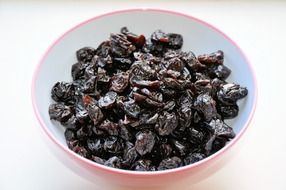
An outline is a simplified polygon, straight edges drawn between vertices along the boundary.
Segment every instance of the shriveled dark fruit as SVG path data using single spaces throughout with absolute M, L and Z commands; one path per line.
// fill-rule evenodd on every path
M 146 96 L 152 100 L 154 101 L 161 102 L 163 101 L 163 97 L 162 93 L 154 91 L 150 91 L 149 89 L 145 88 L 144 88 L 140 90 L 142 94 Z
M 215 91 L 218 91 L 225 83 L 225 81 L 223 81 L 217 78 L 215 78 L 211 81 L 211 85 Z
M 178 118 L 175 112 L 171 112 L 171 113 L 165 111 L 159 116 L 157 124 L 159 125 L 159 127 L 158 129 L 156 125 L 155 128 L 157 130 L 158 130 L 159 135 L 166 136 L 164 135 L 169 135 L 171 133 L 175 130 L 179 123 L 178 122 Z
M 187 165 L 198 162 L 199 161 L 205 158 L 207 156 L 201 153 L 190 153 L 184 160 L 184 164 Z
M 69 149 L 73 150 L 73 148 L 79 145 L 79 140 L 67 140 L 66 138 L 66 142 Z
M 110 75 L 109 77 L 106 73 L 106 70 L 103 69 L 99 67 L 97 73 L 97 79 L 99 83 L 108 84 L 110 81 Z
M 171 100 L 171 101 L 166 102 L 165 107 L 164 105 L 163 110 L 170 111 L 172 111 L 176 105 L 174 101 Z
M 182 35 L 173 33 L 168 33 L 170 34 L 167 34 L 168 43 L 168 47 L 174 49 L 180 49 L 182 47 L 183 43 L 183 39 Z
M 85 140 L 91 136 L 92 134 L 92 129 L 88 126 L 83 126 L 76 131 L 76 135 L 77 139 L 81 140 Z
M 155 101 L 151 99 L 144 95 L 137 93 L 133 93 L 133 97 L 135 102 L 144 107 L 150 107 L 148 108 L 157 107 L 163 107 L 164 105 L 163 103 Z
M 87 107 L 92 105 L 96 105 L 97 103 L 97 102 L 94 98 L 89 95 L 84 95 L 80 98 L 82 99 L 82 103 L 85 109 L 87 110 Z M 80 106 L 82 106 L 81 104 Z
M 129 70 L 130 66 L 132 65 L 133 61 L 131 58 L 126 58 L 117 57 L 113 58 L 113 63 L 116 68 L 120 70 L 125 71 Z
M 115 104 L 116 103 L 117 93 L 112 91 L 110 91 L 106 93 L 104 97 L 103 95 L 98 101 L 98 106 L 101 108 L 108 109 L 112 108 Z
M 89 62 L 90 62 L 94 55 L 96 54 L 96 50 L 94 48 L 90 47 L 86 47 L 79 49 L 76 53 L 76 54 L 78 61 Z
M 219 50 L 218 51 L 208 54 L 199 55 L 198 58 L 199 61 L 203 64 L 209 65 L 214 64 L 223 64 L 224 59 L 224 55 L 223 51 Z
M 222 80 L 226 80 L 224 79 L 228 78 L 231 73 L 231 71 L 227 66 L 223 65 L 214 65 L 209 68 L 209 72 L 208 75 L 212 78 L 216 78 L 216 77 Z
M 89 116 L 92 121 L 93 121 L 94 125 L 96 125 L 100 123 L 104 118 L 104 116 L 102 112 L 99 107 L 94 104 L 89 104 L 91 105 L 88 105 L 86 109 L 87 109 L 88 113 Z
M 104 165 L 110 167 L 117 168 L 121 168 L 122 163 L 122 159 L 116 156 L 114 156 L 110 158 L 104 162 Z
M 172 156 L 174 157 L 164 159 L 161 161 L 157 169 L 160 170 L 164 170 L 176 168 L 181 167 L 183 165 L 182 160 L 178 157 L 176 156 Z
M 143 113 L 140 115 L 139 122 L 140 125 L 151 125 L 156 124 L 158 119 L 159 115 L 158 113 L 152 113 L 148 112 L 150 113 Z
M 185 128 L 180 126 L 179 124 L 178 127 L 172 131 L 169 138 L 173 137 L 174 138 L 178 140 L 186 140 L 186 132 Z
M 121 93 L 127 88 L 129 80 L 129 73 L 123 72 L 119 73 L 118 73 L 113 76 L 112 79 L 110 90 L 112 90 L 116 92 Z
M 168 88 L 176 90 L 183 90 L 184 88 L 184 87 L 181 82 L 177 79 L 171 78 L 164 78 L 163 80 L 163 84 Z
M 182 128 L 184 129 L 190 126 L 192 122 L 192 96 L 188 93 L 187 92 L 181 96 L 178 101 L 178 107 L 177 111 L 179 123 Z
M 71 72 L 73 80 L 76 80 L 84 78 L 85 69 L 89 65 L 83 62 L 78 62 L 74 64 L 72 66 Z
M 135 103 L 135 101 L 131 99 L 131 100 L 124 102 L 123 103 L 123 109 L 127 116 L 128 115 L 130 117 L 134 118 L 138 118 L 139 115 L 141 110 L 139 106 Z
M 167 52 L 167 54 L 169 57 L 170 58 L 165 58 L 163 62 L 165 66 L 168 70 L 171 70 L 179 72 L 183 71 L 183 70 L 185 66 L 184 62 L 179 58 L 177 54 L 171 54 L 171 52 Z
M 182 59 L 186 64 L 187 68 L 191 70 L 191 71 L 195 71 L 196 72 L 204 70 L 207 67 L 201 63 L 200 62 L 197 58 L 194 53 L 190 51 L 191 52 L 183 53 L 185 54 L 182 58 Z
M 85 80 L 82 87 L 82 91 L 85 93 L 91 93 L 95 92 L 97 80 L 97 77 L 93 76 L 94 77 L 91 77 L 87 80 Z
M 67 129 L 66 129 L 64 134 L 65 136 L 66 141 L 71 141 L 76 139 L 76 136 L 73 130 Z
M 96 126 L 93 125 L 91 128 L 94 134 L 98 136 L 106 136 L 107 135 L 105 131 L 100 129 Z
M 203 143 L 205 137 L 205 133 L 203 131 L 193 128 L 189 128 L 188 127 L 187 132 L 189 136 L 189 139 L 188 139 L 190 143 L 194 145 L 201 144 Z
M 136 47 L 129 41 L 128 41 L 126 36 L 121 34 L 111 34 L 110 36 L 110 40 L 111 52 L 115 55 L 121 57 L 128 57 L 134 50 L 135 52 Z
M 156 72 L 145 62 L 139 61 L 135 61 L 132 65 L 130 69 L 130 82 L 131 84 L 133 80 L 142 80 L 151 81 L 156 79 Z
M 198 72 L 194 73 L 194 75 L 195 83 L 196 81 L 205 80 L 210 80 L 210 78 L 206 73 L 202 72 Z
M 152 162 L 150 160 L 142 159 L 137 161 L 133 164 L 132 168 L 133 170 L 138 171 L 155 171 L 156 169 L 153 165 L 152 167 Z
M 159 73 L 160 77 L 160 78 L 167 77 L 168 77 L 176 79 L 180 77 L 181 76 L 181 72 L 169 69 L 162 69 L 162 71 L 161 69 Z
M 162 144 L 161 144 L 159 149 L 160 151 L 160 157 L 164 159 L 165 158 L 170 157 L 173 151 L 173 149 L 171 145 L 169 144 L 164 144 L 166 143 Z
M 61 123 L 65 128 L 70 129 L 74 129 L 74 130 L 78 129 L 81 125 L 79 121 L 76 116 L 72 115 L 67 121 L 62 121 Z
M 154 43 L 159 43 L 166 44 L 166 46 L 169 42 L 167 35 L 161 30 L 157 30 L 151 34 L 151 41 Z
M 190 148 L 187 144 L 186 142 L 181 142 L 177 140 L 173 139 L 171 139 L 171 142 L 174 149 L 178 154 L 178 155 L 182 156 L 186 156 L 184 155 L 188 154 Z
M 105 138 L 104 146 L 104 150 L 110 153 L 117 154 L 121 154 L 123 152 L 124 148 L 124 142 L 121 138 L 114 136 L 109 136 L 106 140 Z
M 155 127 L 155 128 L 159 135 L 164 136 L 171 134 L 171 133 L 178 125 L 178 121 L 177 117 L 175 113 L 169 113 L 165 111 L 159 116 L 158 121 L 158 122 Z
M 245 97 L 248 93 L 248 90 L 244 87 L 239 86 L 241 85 L 230 83 L 223 85 L 221 89 L 217 92 L 217 96 L 219 101 L 226 105 L 231 105 L 235 104 L 236 101 L 240 99 Z
M 166 33 L 161 30 L 154 31 L 149 38 L 131 32 L 124 26 L 119 34 L 110 34 L 110 38 L 100 44 L 97 48 L 89 47 L 83 47 L 76 52 L 77 59 L 72 63 L 71 70 L 72 82 L 58 82 L 52 87 L 51 98 L 58 103 L 52 103 L 49 107 L 49 118 L 58 122 L 66 129 L 64 134 L 68 148 L 80 155 L 96 163 L 111 167 L 128 170 L 143 171 L 155 171 L 175 168 L 195 163 L 220 150 L 235 136 L 234 130 L 226 124 L 224 120 L 236 117 L 239 111 L 238 100 L 246 96 L 249 92 L 245 87 L 225 81 L 232 72 L 227 65 L 223 65 L 224 55 L 221 50 L 208 54 L 204 54 L 197 57 L 192 51 L 182 51 L 183 35 L 175 33 Z
M 204 149 L 205 151 L 204 152 L 207 156 L 210 155 L 213 148 L 213 143 L 216 138 L 216 135 L 212 134 L 211 135 L 207 141 L 204 145 L 205 146 Z
M 90 150 L 93 155 L 102 156 L 104 153 L 104 140 L 100 138 L 96 138 L 98 139 L 87 139 L 87 143 L 86 141 L 88 149 Z
M 118 125 L 118 124 L 108 120 L 104 120 L 102 123 L 97 126 L 95 126 L 99 129 L 104 131 L 108 134 L 114 136 L 118 136 L 120 132 L 119 133 L 120 129 Z
M 141 48 L 143 47 L 146 41 L 146 39 L 144 35 L 140 35 L 134 38 L 133 36 L 129 35 L 127 35 L 127 39 L 133 42 L 136 47 Z
M 73 147 L 72 150 L 73 151 L 79 155 L 81 156 L 89 159 L 91 155 L 90 156 L 90 152 L 88 152 L 88 151 L 85 147 L 77 145 L 78 146 Z
M 51 104 L 49 107 L 49 111 L 50 119 L 55 120 L 60 122 L 64 122 L 71 118 L 73 115 L 71 108 L 68 106 L 64 106 L 66 105 L 59 103 L 55 103 L 57 104 Z
M 98 64 L 99 56 L 95 55 L 92 59 L 91 62 L 86 64 L 87 65 L 84 72 L 84 79 L 88 80 L 89 78 L 93 77 L 97 77 Z
M 233 104 L 235 105 L 222 105 L 218 106 L 218 110 L 221 115 L 224 119 L 229 119 L 233 118 L 237 116 L 239 111 L 239 108 L 237 104 Z
M 106 160 L 101 158 L 97 156 L 92 155 L 91 160 L 99 164 L 105 165 L 103 164 L 107 161 Z
M 96 55 L 100 58 L 95 58 L 97 59 L 91 61 L 95 62 L 99 67 L 105 68 L 107 69 L 112 67 L 113 65 L 113 63 L 111 53 L 111 48 L 110 41 L 105 41 L 101 43 L 96 50 Z
M 159 80 L 150 81 L 146 80 L 139 80 L 133 77 L 132 76 L 130 84 L 133 86 L 135 86 L 141 88 L 145 88 L 143 87 L 154 89 L 158 89 L 160 87 L 161 83 Z
M 177 93 L 178 91 L 174 89 L 169 88 L 164 85 L 160 86 L 160 91 L 161 91 L 163 95 L 166 100 L 170 100 L 174 98 L 175 96 L 175 99 L 178 95 Z
M 76 112 L 75 116 L 79 122 L 83 124 L 88 122 L 89 120 L 89 118 L 88 111 L 81 105 L 77 106 L 75 109 L 75 114 Z
M 213 89 L 213 88 L 210 82 L 212 82 L 208 79 L 200 79 L 196 81 L 193 86 L 194 86 L 195 90 L 196 91 L 192 93 L 197 94 L 203 94 L 203 93 L 207 94 L 211 94 Z
M 207 94 L 199 94 L 194 103 L 194 108 L 203 114 L 206 121 L 210 121 L 212 118 L 216 117 L 217 113 L 216 107 L 216 103 L 213 99 L 212 97 Z
M 63 102 L 69 104 L 73 104 L 74 102 L 74 98 L 75 92 L 74 85 L 72 83 L 62 82 L 58 82 L 52 87 L 51 96 L 56 102 Z
M 123 160 L 125 160 L 122 162 L 130 167 L 132 163 L 134 163 L 138 157 L 138 154 L 135 148 L 136 147 L 132 147 L 128 149 L 125 149 L 125 151 L 123 156 Z
M 207 125 L 213 132 L 215 136 L 220 137 L 230 138 L 234 138 L 235 136 L 235 134 L 232 128 L 228 126 L 220 120 L 218 119 L 214 119 L 210 121 Z
M 155 135 L 150 131 L 141 131 L 137 133 L 136 136 L 135 148 L 138 153 L 142 156 L 146 154 L 151 152 L 155 143 Z
M 119 121 L 119 136 L 126 141 L 129 141 L 134 139 L 135 138 L 130 131 L 129 126 L 125 126 L 122 122 L 121 124 L 121 121 Z

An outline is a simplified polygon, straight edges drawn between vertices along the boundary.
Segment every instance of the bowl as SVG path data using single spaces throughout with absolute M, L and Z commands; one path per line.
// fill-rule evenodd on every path
M 131 187 L 162 186 L 172 185 L 179 183 L 183 180 L 187 180 L 191 184 L 200 181 L 216 171 L 225 165 L 231 156 L 229 156 L 235 154 L 233 145 L 237 143 L 249 125 L 255 110 L 257 89 L 255 77 L 251 65 L 243 52 L 235 42 L 222 32 L 213 26 L 203 21 L 188 15 L 172 11 L 153 9 L 131 9 L 112 12 L 98 16 L 83 22 L 67 31 L 50 46 L 37 66 L 32 83 L 32 99 L 34 111 L 42 129 L 46 135 L 49 146 L 60 160 L 68 167 L 80 175 L 94 182 L 107 185 L 122 186 L 127 185 Z M 97 164 L 80 156 L 68 149 L 66 144 L 62 127 L 56 125 L 49 119 L 48 108 L 52 101 L 50 97 L 51 87 L 58 81 L 71 81 L 70 71 L 71 65 L 76 62 L 75 51 L 82 47 L 86 46 L 97 47 L 103 40 L 108 39 L 110 33 L 115 33 L 119 31 L 122 26 L 127 26 L 132 32 L 149 36 L 154 30 L 159 29 L 168 32 L 181 33 L 184 38 L 184 43 L 183 50 L 192 50 L 196 55 L 200 54 L 213 52 L 219 49 L 223 50 L 225 54 L 225 64 L 233 71 L 228 81 L 235 82 L 247 87 L 249 91 L 248 96 L 240 102 L 240 112 L 237 118 L 228 121 L 236 133 L 236 137 L 232 140 L 223 148 L 214 154 L 198 162 L 191 165 L 169 170 L 152 172 L 146 172 L 130 171 L 112 168 Z

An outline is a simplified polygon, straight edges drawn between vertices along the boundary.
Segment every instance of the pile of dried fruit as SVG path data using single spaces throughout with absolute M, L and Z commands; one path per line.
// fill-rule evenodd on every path
M 171 33 L 167 34 L 159 30 L 155 31 L 147 41 L 143 35 L 135 35 L 123 27 L 120 34 L 111 34 L 110 39 L 101 43 L 97 49 L 90 47 L 84 47 L 76 52 L 78 62 L 73 65 L 71 71 L 73 82 L 57 82 L 52 89 L 51 96 L 57 103 L 51 104 L 49 108 L 50 119 L 58 121 L 66 128 L 65 136 L 68 147 L 79 155 L 98 163 L 117 168 L 140 171 L 151 171 L 171 169 L 194 163 L 214 153 L 223 147 L 226 143 L 235 136 L 233 129 L 225 124 L 223 120 L 237 116 L 239 109 L 236 102 L 247 95 L 247 89 L 237 84 L 227 83 L 226 79 L 232 71 L 223 64 L 224 54 L 220 51 L 196 57 L 192 51 L 186 52 L 180 50 L 183 44 L 183 37 L 179 34 Z

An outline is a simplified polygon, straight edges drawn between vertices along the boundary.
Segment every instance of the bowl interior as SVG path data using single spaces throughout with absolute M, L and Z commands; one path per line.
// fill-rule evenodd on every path
M 148 37 L 151 33 L 157 29 L 161 29 L 166 32 L 171 32 L 183 34 L 184 42 L 183 50 L 191 50 L 197 55 L 205 53 L 209 53 L 220 49 L 224 51 L 225 55 L 225 64 L 232 70 L 232 74 L 227 80 L 231 82 L 235 82 L 247 87 L 249 91 L 248 96 L 240 102 L 240 111 L 239 116 L 234 119 L 226 121 L 234 128 L 237 135 L 245 125 L 252 110 L 255 100 L 255 86 L 253 76 L 245 58 L 234 44 L 222 34 L 208 25 L 193 18 L 169 12 L 152 10 L 134 10 L 132 11 L 124 11 L 95 18 L 83 23 L 71 30 L 60 38 L 47 52 L 40 65 L 35 76 L 35 83 L 33 94 L 35 105 L 41 119 L 47 128 L 51 133 L 62 145 L 66 146 L 65 140 L 62 127 L 49 119 L 48 110 L 49 105 L 53 102 L 50 96 L 52 86 L 58 81 L 71 81 L 71 65 L 76 62 L 75 52 L 80 48 L 86 46 L 97 47 L 103 41 L 109 38 L 109 34 L 119 32 L 121 27 L 126 26 L 133 32 L 137 34 L 143 34 Z

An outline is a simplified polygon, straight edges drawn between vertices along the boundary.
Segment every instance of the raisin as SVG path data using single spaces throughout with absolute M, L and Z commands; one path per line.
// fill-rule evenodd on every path
M 123 156 L 124 164 L 128 165 L 130 167 L 132 163 L 134 163 L 138 157 L 138 154 L 135 148 L 136 147 L 133 147 L 126 149 Z
M 103 96 L 99 99 L 98 104 L 99 107 L 101 108 L 108 109 L 112 108 L 115 104 L 116 103 L 117 93 L 111 91 L 107 93 L 106 92 L 105 96 Z
M 154 43 L 163 43 L 168 44 L 169 41 L 167 36 L 162 30 L 158 30 L 154 32 L 153 32 L 151 36 L 151 41 Z
M 87 142 L 87 146 L 89 150 L 90 150 L 93 155 L 102 156 L 104 153 L 104 143 L 103 139 L 97 138 L 99 139 L 88 139 Z
M 111 34 L 110 36 L 110 40 L 111 52 L 117 56 L 122 57 L 127 57 L 136 49 L 134 45 L 132 45 L 132 43 L 128 41 L 126 36 L 121 34 Z
M 133 170 L 138 171 L 155 171 L 156 169 L 153 165 L 152 167 L 152 162 L 150 160 L 142 159 L 137 161 L 133 164 L 132 168 Z
M 210 54 L 206 54 L 200 55 L 198 56 L 198 60 L 203 64 L 223 64 L 224 59 L 224 55 L 223 51 L 219 50 Z
M 140 113 L 140 107 L 136 104 L 134 100 L 130 99 L 132 100 L 127 101 L 123 103 L 123 109 L 126 114 L 127 115 L 133 118 L 138 118 L 138 117 Z
M 189 154 L 184 160 L 184 163 L 187 165 L 198 162 L 199 161 L 205 158 L 206 156 L 204 154 L 200 153 L 193 153 Z
M 86 47 L 79 49 L 76 53 L 76 54 L 78 61 L 89 62 L 90 62 L 94 55 L 96 54 L 96 50 L 94 48 L 90 47 Z
M 233 104 L 235 105 L 222 105 L 218 106 L 218 110 L 221 115 L 224 119 L 229 119 L 233 118 L 237 116 L 239 111 L 239 108 L 237 104 Z
M 103 164 L 107 161 L 106 160 L 99 157 L 97 156 L 93 156 L 93 154 L 91 160 L 99 164 L 105 165 Z
M 122 139 L 115 136 L 109 136 L 106 140 L 105 138 L 104 146 L 104 150 L 110 153 L 119 154 L 117 153 L 122 153 L 124 148 L 124 144 Z
M 135 147 L 136 150 L 141 156 L 151 152 L 155 143 L 155 135 L 150 131 L 142 131 L 144 132 L 139 132 L 136 134 L 136 138 Z
M 183 39 L 182 35 L 173 33 L 169 33 L 168 35 L 167 33 L 168 43 L 168 47 L 174 49 L 180 49 L 182 47 L 183 43 Z
M 203 114 L 206 121 L 210 121 L 212 118 L 216 117 L 217 113 L 216 107 L 216 103 L 213 99 L 212 97 L 207 94 L 200 94 L 195 101 L 194 104 L 195 109 L 199 111 Z
M 79 62 L 72 65 L 72 67 L 71 72 L 73 80 L 83 79 L 84 77 L 85 72 L 86 68 L 89 65 L 82 62 Z
M 162 115 L 160 115 L 158 119 L 158 123 L 156 124 L 155 128 L 157 131 L 159 135 L 164 136 L 171 134 L 171 133 L 178 125 L 178 120 L 176 114 L 174 113 L 163 112 Z
M 179 157 L 173 156 L 175 157 L 167 158 L 162 160 L 158 167 L 158 170 L 163 170 L 177 168 L 182 166 L 182 161 Z
M 100 125 L 96 126 L 99 129 L 104 131 L 108 134 L 110 135 L 117 136 L 119 135 L 119 127 L 117 123 L 114 123 L 108 120 L 104 120 Z
M 223 104 L 227 105 L 231 105 L 235 104 L 235 102 L 239 99 L 243 98 L 244 97 L 248 94 L 248 90 L 244 87 L 239 86 L 241 85 L 235 84 L 228 83 L 228 84 L 223 85 L 221 89 L 219 90 L 217 94 L 218 100 L 222 102 Z
M 127 88 L 129 79 L 129 75 L 130 74 L 126 73 L 121 72 L 123 73 L 118 73 L 113 76 L 112 79 L 110 90 L 112 90 L 116 92 L 121 93 Z
M 119 157 L 115 156 L 112 157 L 108 159 L 108 160 L 104 162 L 104 165 L 107 166 L 115 168 L 121 168 L 122 162 L 122 161 Z
M 236 117 L 239 112 L 238 100 L 244 98 L 248 93 L 248 88 L 226 81 L 232 72 L 224 62 L 224 54 L 221 50 L 208 54 L 204 54 L 197 56 L 191 51 L 182 51 L 184 40 L 182 34 L 172 33 L 166 33 L 160 29 L 153 32 L 150 37 L 131 32 L 124 26 L 119 33 L 110 34 L 109 39 L 100 43 L 98 47 L 84 47 L 76 51 L 76 59 L 71 67 L 72 82 L 56 82 L 51 90 L 51 99 L 57 103 L 50 104 L 48 112 L 51 120 L 59 122 L 65 129 L 64 135 L 68 148 L 83 157 L 96 163 L 115 168 L 138 171 L 152 171 L 172 169 L 195 163 L 220 150 L 235 136 L 234 130 L 226 124 L 224 120 Z
M 51 96 L 56 102 L 63 102 L 69 104 L 73 104 L 74 102 L 74 98 L 75 92 L 74 85 L 71 83 L 62 82 L 58 82 L 52 87 Z

